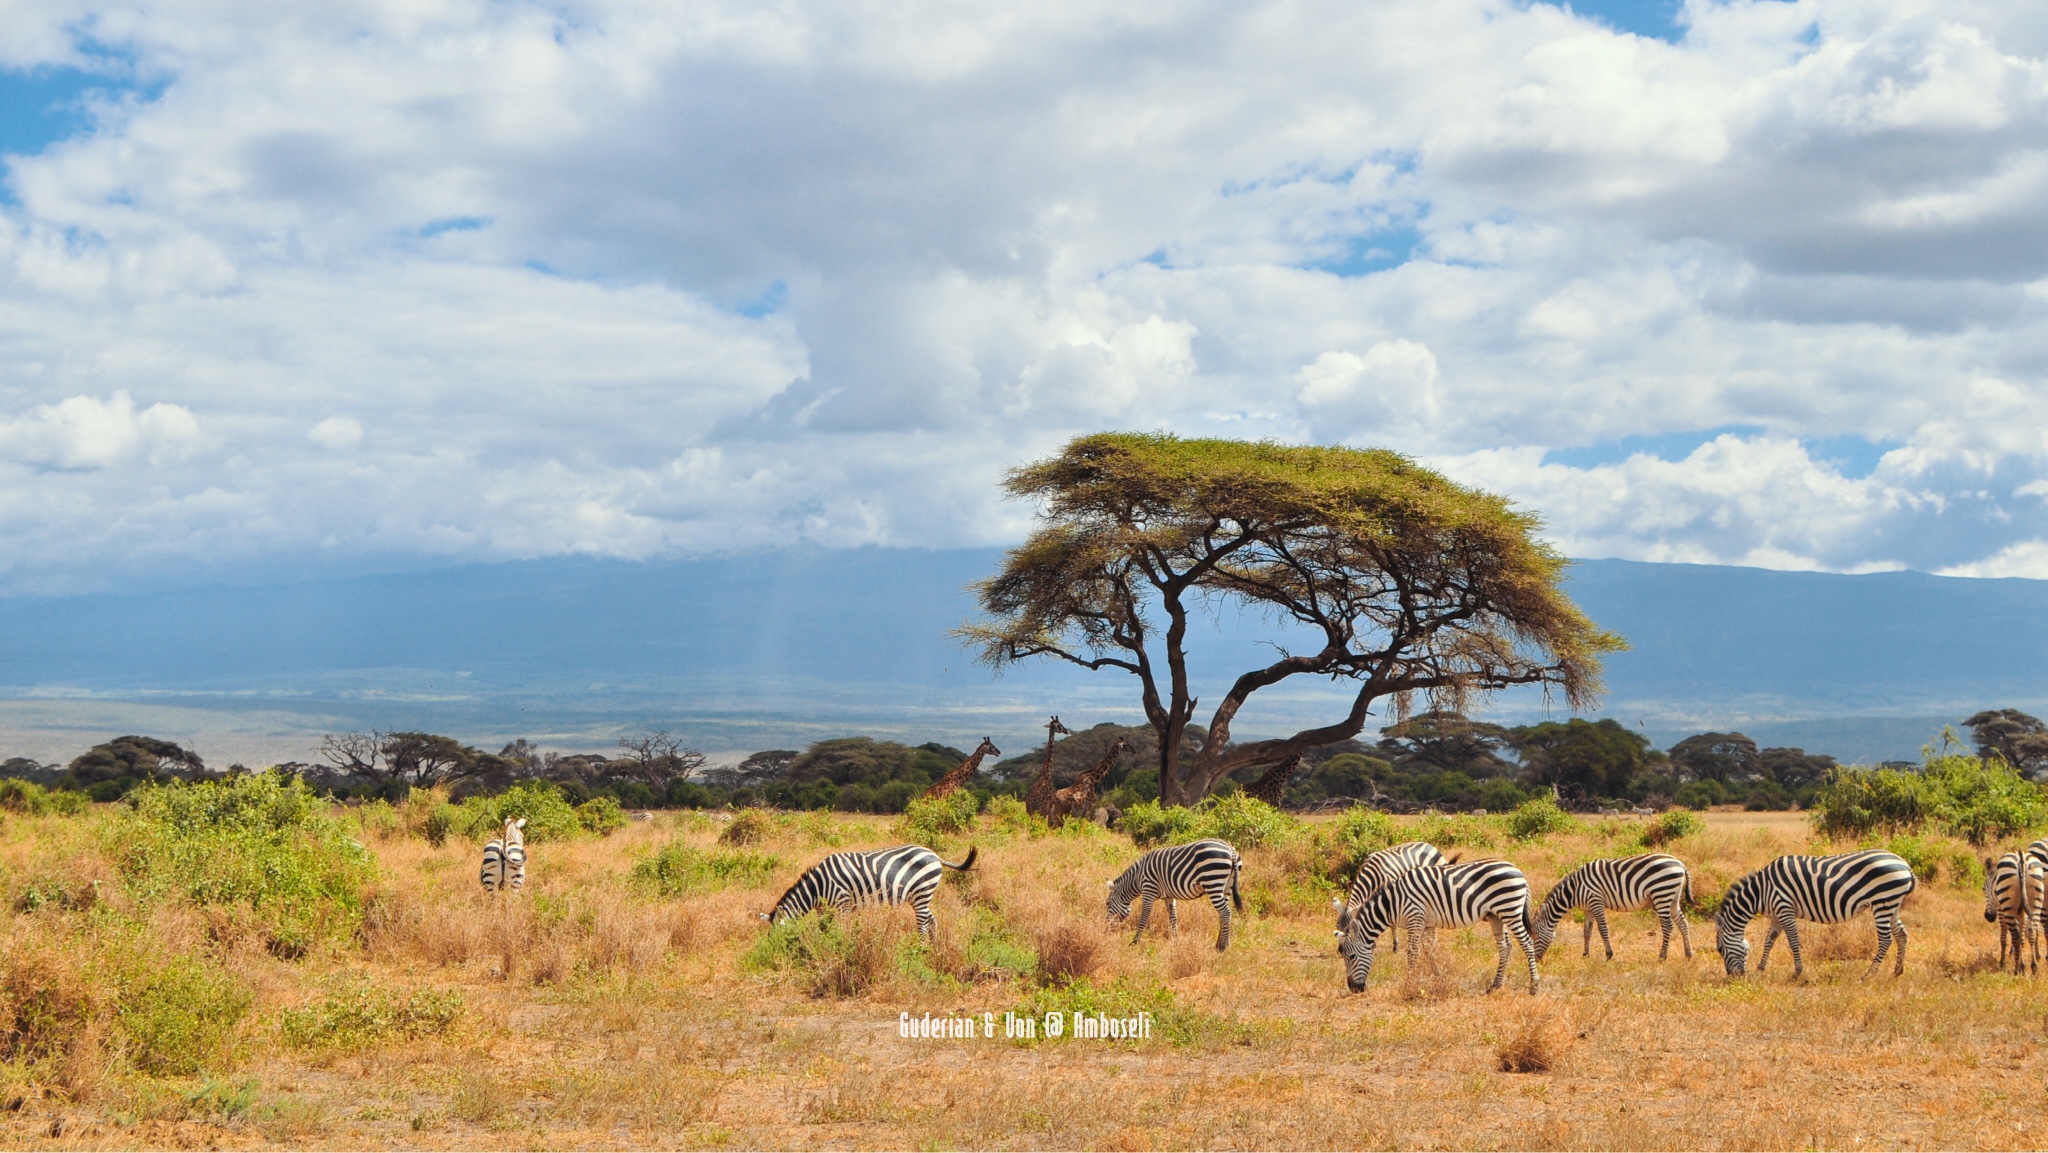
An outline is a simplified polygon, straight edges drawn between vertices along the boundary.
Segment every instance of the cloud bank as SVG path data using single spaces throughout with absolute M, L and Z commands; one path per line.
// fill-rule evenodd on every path
M 1689 0 L 1670 40 L 1633 35 L 1553 6 L 1480 0 L 999 6 L 833 3 L 335 3 L 303 9 L 217 0 L 133 5 L 7 0 L 0 68 L 24 82 L 78 77 L 51 138 L 13 141 L 0 224 L 0 588 L 63 591 L 236 566 L 594 554 L 635 557 L 778 543 L 976 545 L 1015 540 L 1030 512 L 996 499 L 1001 471 L 1105 426 L 1388 446 L 1523 501 L 1572 554 L 1856 570 L 1905 566 L 1973 575 L 2048 575 L 2048 9 L 1962 0 Z

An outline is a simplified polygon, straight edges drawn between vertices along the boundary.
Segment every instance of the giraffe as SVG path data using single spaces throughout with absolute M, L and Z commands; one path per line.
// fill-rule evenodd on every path
M 1097 791 L 1115 763 L 1129 747 L 1128 739 L 1119 735 L 1113 742 L 1105 756 L 1093 767 L 1080 774 L 1072 784 L 1055 792 L 1047 816 L 1048 823 L 1056 827 L 1064 823 L 1068 817 L 1092 811 Z
M 963 763 L 952 770 L 922 793 L 919 799 L 933 799 L 945 797 L 957 791 L 973 776 L 982 760 L 989 755 L 1000 755 L 1000 751 L 992 742 L 991 738 L 985 737 L 983 741 Z
M 1295 753 L 1267 770 L 1259 779 L 1243 789 L 1246 795 L 1277 808 L 1281 804 L 1287 785 L 1307 764 L 1306 757 L 1300 753 Z
M 1057 735 L 1071 735 L 1071 731 L 1064 726 L 1055 714 L 1049 721 L 1044 762 L 1040 772 L 1027 789 L 1025 800 L 1027 813 L 1043 816 L 1049 811 L 1055 787 L 1053 772 L 1054 742 Z

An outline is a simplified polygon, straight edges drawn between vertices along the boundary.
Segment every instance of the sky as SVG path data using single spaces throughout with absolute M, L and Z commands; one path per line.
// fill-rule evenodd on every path
M 1494 0 L 1125 0 L 1115 3 L 337 1 L 311 5 L 202 0 L 117 4 L 0 0 L 0 593 L 24 594 L 568 555 L 645 558 L 774 545 L 988 546 L 1020 540 L 1033 510 L 999 498 L 1002 472 L 1105 427 L 1392 447 L 1541 514 L 1547 538 L 1574 557 L 2048 577 L 2048 4 L 1975 0 L 1608 0 L 1578 8 Z

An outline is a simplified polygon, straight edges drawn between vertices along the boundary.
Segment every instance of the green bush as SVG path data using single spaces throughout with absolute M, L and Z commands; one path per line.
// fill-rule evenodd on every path
M 248 905 L 264 928 L 271 948 L 281 956 L 298 956 L 316 940 L 350 937 L 360 924 L 364 889 L 375 876 L 375 863 L 344 822 L 298 780 L 267 773 L 199 783 L 145 786 L 129 796 L 130 813 L 107 827 L 106 844 L 131 890 L 145 902 L 178 895 L 201 905 Z
M 608 836 L 627 824 L 627 819 L 617 798 L 601 794 L 574 808 L 577 818 L 583 830 L 602 836 Z
M 301 1049 L 356 1050 L 389 1040 L 408 1039 L 442 1035 L 452 1027 L 460 1016 L 464 1005 L 459 993 L 422 990 L 403 997 L 361 981 L 350 983 L 312 1004 L 282 1012 L 278 1022 L 279 1034 L 288 1046 Z
M 1494 848 L 1498 845 L 1497 825 L 1493 819 L 1464 815 L 1451 816 L 1431 815 L 1422 818 L 1411 830 L 1412 839 L 1422 841 L 1442 849 L 1457 846 L 1484 849 Z
M 451 833 L 466 827 L 468 816 L 454 805 L 442 802 L 429 809 L 420 825 L 422 835 L 434 848 L 442 847 Z
M 764 839 L 774 827 L 773 818 L 766 812 L 757 808 L 746 808 L 735 814 L 728 825 L 721 832 L 718 839 L 721 844 L 732 846 L 742 846 L 757 843 Z
M 2027 780 L 2002 760 L 1954 754 L 1938 755 L 1930 752 L 1921 769 L 1836 768 L 1816 793 L 1812 819 L 1818 831 L 1829 836 L 1862 838 L 1877 833 L 1913 833 L 1930 826 L 1978 846 L 2027 833 L 2048 824 L 2048 802 L 2041 787 Z
M 1677 840 L 1701 832 L 1705 827 L 1705 822 L 1693 812 L 1674 808 L 1645 825 L 1640 835 L 1641 844 L 1646 848 L 1660 848 Z
M 114 1021 L 127 1040 L 129 1060 L 142 1072 L 160 1076 L 188 1076 L 210 1069 L 222 1069 L 232 1063 L 232 1044 L 236 1029 L 252 1004 L 252 995 L 220 967 L 206 960 L 182 953 L 165 957 L 149 957 L 146 967 L 121 989 Z
M 1183 843 L 1210 838 L 1221 839 L 1240 849 L 1278 845 L 1303 834 L 1305 826 L 1299 820 L 1239 791 L 1207 799 L 1190 808 L 1143 802 L 1125 811 L 1120 825 L 1138 847 Z
M 467 797 L 457 808 L 460 814 L 453 831 L 472 839 L 483 840 L 497 837 L 507 819 L 524 817 L 528 822 L 523 831 L 526 842 L 573 839 L 586 829 L 579 814 L 552 782 L 522 780 L 498 795 Z
M 1579 821 L 1559 808 L 1550 796 L 1540 796 L 1524 803 L 1503 817 L 1503 825 L 1509 837 L 1518 842 L 1525 842 L 1556 833 L 1567 833 L 1579 829 Z
M 998 830 L 1013 833 L 1032 833 L 1032 819 L 1023 801 L 1012 795 L 998 795 L 990 798 L 983 811 L 983 815 L 990 819 L 990 823 Z
M 910 802 L 896 826 L 898 835 L 909 842 L 929 844 L 972 827 L 979 810 L 979 800 L 971 791 L 962 789 L 938 798 L 921 797 Z
M 1727 794 L 1719 782 L 1711 780 L 1691 781 L 1679 787 L 1674 796 L 1674 802 L 1692 810 L 1702 810 L 1727 802 Z
M 1881 848 L 1891 852 L 1907 862 L 1916 878 L 1924 882 L 1932 883 L 1939 875 L 1944 855 L 1940 849 L 1919 836 L 1900 834 L 1880 843 L 1874 838 L 1863 843 L 1863 848 Z
M 0 810 L 25 815 L 75 815 L 91 803 L 83 793 L 66 790 L 48 790 L 33 782 L 17 778 L 0 778 Z
M 778 857 L 751 850 L 724 849 L 707 851 L 676 840 L 651 856 L 638 861 L 632 870 L 635 879 L 650 886 L 663 897 L 715 891 L 733 885 L 759 885 L 766 882 L 784 867 Z

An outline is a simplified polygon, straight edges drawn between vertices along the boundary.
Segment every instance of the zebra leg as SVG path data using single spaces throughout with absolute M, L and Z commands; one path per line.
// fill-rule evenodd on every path
M 2035 919 L 2023 911 L 2022 918 L 2026 938 L 2029 950 L 2029 975 L 2038 975 L 2040 955 L 2039 941 L 2037 937 Z
M 1891 949 L 1893 933 L 1892 921 L 1896 914 L 1888 916 L 1883 912 L 1875 912 L 1874 919 L 1878 940 L 1878 950 L 1865 974 L 1866 978 L 1878 970 L 1886 954 Z M 2004 926 L 2001 926 L 2001 955 L 2000 968 L 2003 969 L 2003 956 L 2005 941 L 2003 936 Z
M 1903 922 L 1902 915 L 1898 910 L 1894 910 L 1892 917 L 1893 934 L 1896 938 L 1897 948 L 1895 960 L 1894 977 L 1901 976 L 1903 972 L 1907 935 L 1906 927 Z
M 924 944 L 929 945 L 933 942 L 935 931 L 935 919 L 931 910 L 931 893 L 923 893 L 914 898 L 913 905 L 918 933 Z
M 1216 945 L 1216 949 L 1219 953 L 1225 951 L 1229 944 L 1232 922 L 1231 917 L 1230 902 L 1224 889 L 1219 888 L 1210 894 L 1211 903 L 1215 906 L 1219 916 L 1219 933 Z
M 1673 904 L 1673 910 L 1684 948 L 1684 955 L 1689 960 L 1692 956 L 1692 950 L 1690 945 L 1688 921 L 1685 915 L 1682 902 L 1674 897 Z
M 1165 898 L 1164 902 L 1169 924 L 1169 936 L 1177 934 L 1177 917 L 1175 901 L 1171 898 Z
M 1504 982 L 1504 977 L 1509 957 L 1509 945 L 1506 919 L 1495 913 L 1486 918 L 1491 922 L 1496 940 L 1497 954 L 1497 967 L 1493 980 L 1488 989 L 1489 993 L 1499 990 Z
M 1793 957 L 1795 980 L 1803 975 L 1803 954 L 1796 927 L 1796 919 L 1788 912 L 1785 916 L 1784 934 Z
M 1660 934 L 1660 964 L 1668 958 L 1668 947 L 1675 927 L 1674 918 L 1676 914 L 1675 900 L 1668 906 L 1660 901 L 1656 908 Z
M 1603 905 L 1596 901 L 1591 908 L 1591 916 L 1596 920 L 1603 943 L 1606 959 L 1611 961 L 1614 955 L 1612 950 L 1610 932 Z
M 2008 943 L 2013 934 L 2014 925 L 2001 917 L 1998 927 L 2000 950 L 1998 966 L 2002 973 L 2007 960 L 2007 953 Z M 1880 923 L 1879 933 L 1882 940 L 1883 930 Z
M 1590 941 L 1593 930 L 1593 919 L 1592 904 L 1589 900 L 1582 926 L 1582 958 L 1590 958 Z
M 1520 919 L 1512 919 L 1508 926 L 1524 956 L 1530 979 L 1529 992 L 1532 996 L 1536 994 L 1538 985 L 1538 973 L 1533 939 L 1529 933 L 1525 922 Z M 1503 964 L 1505 961 L 1505 949 L 1503 948 Z
M 1757 970 L 1761 975 L 1766 969 L 1769 955 L 1776 943 L 1781 931 L 1774 914 L 1758 961 Z
M 1153 906 L 1154 898 L 1148 895 L 1141 896 L 1140 911 L 1136 931 L 1133 938 L 1133 945 L 1141 939 L 1149 921 Z

